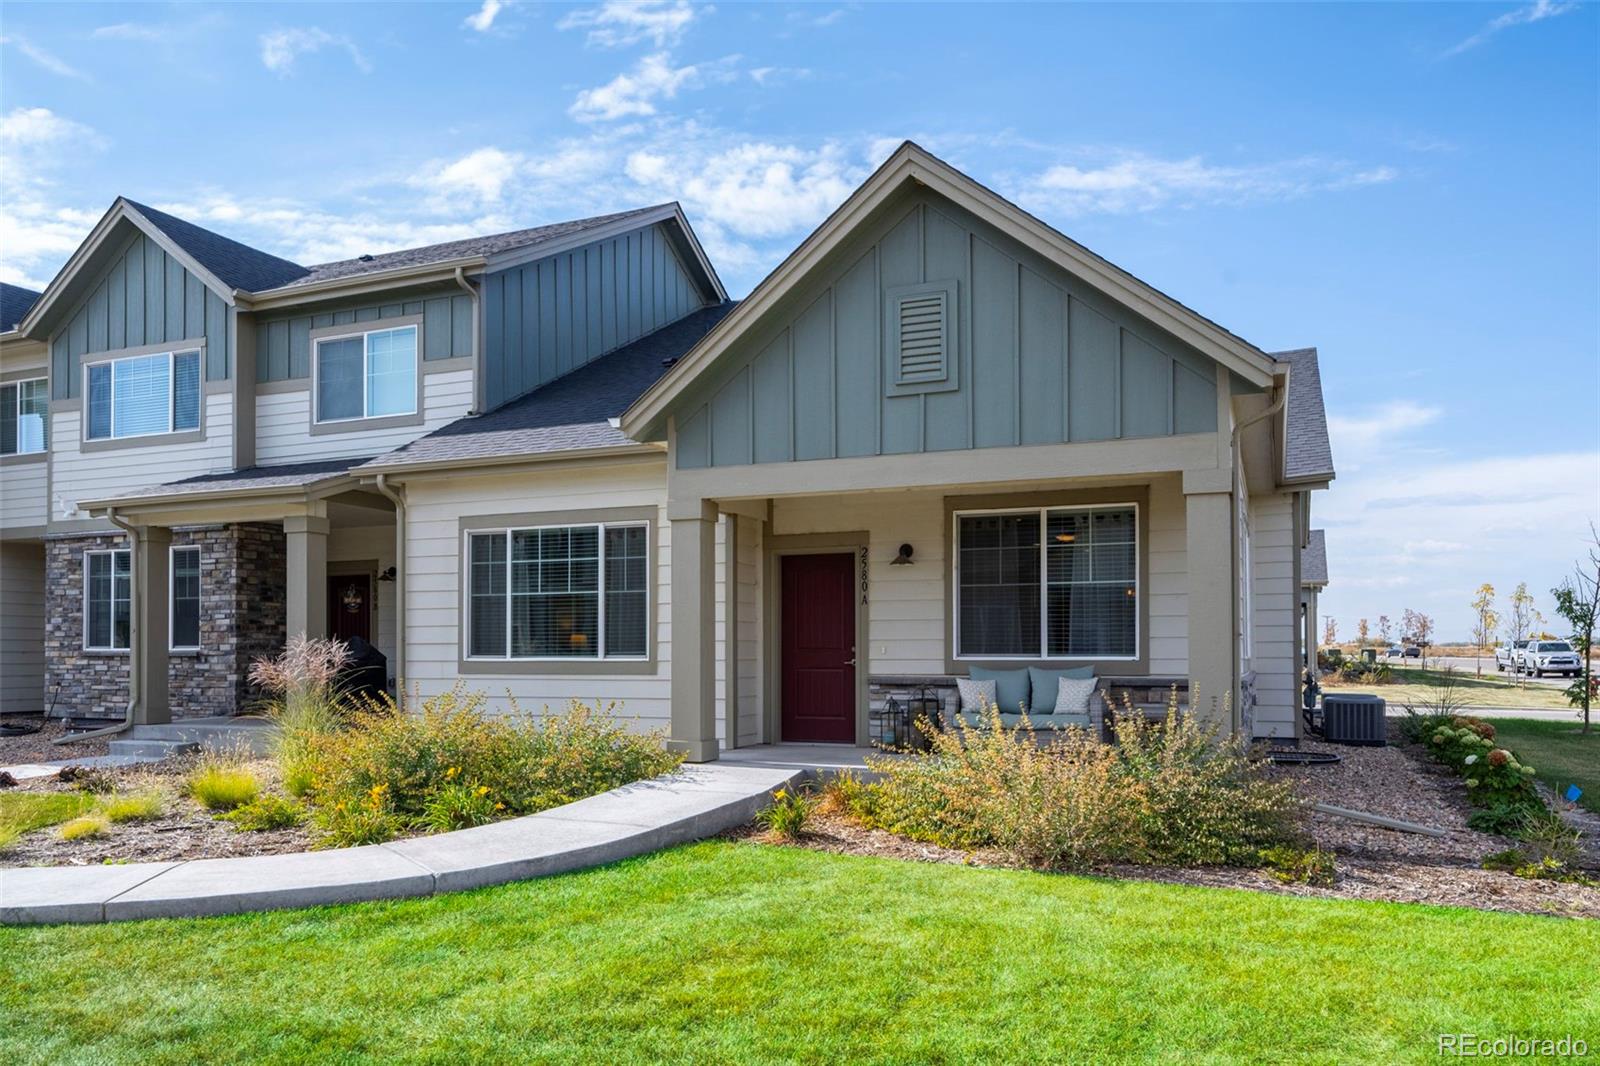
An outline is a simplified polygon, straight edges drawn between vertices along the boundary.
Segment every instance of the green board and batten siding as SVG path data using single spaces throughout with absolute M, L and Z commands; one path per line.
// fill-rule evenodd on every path
M 664 228 L 658 224 L 566 252 L 489 274 L 484 280 L 484 402 L 490 410 L 706 305 L 712 298 L 689 276 Z
M 309 378 L 311 361 L 311 330 L 336 325 L 354 325 L 402 316 L 423 315 L 421 344 L 424 360 L 439 360 L 472 355 L 472 300 L 465 293 L 457 292 L 404 300 L 361 304 L 315 314 L 286 313 L 256 317 L 256 381 L 263 383 Z
M 76 371 L 79 358 L 84 355 L 205 337 L 207 380 L 223 380 L 231 374 L 229 315 L 235 313 L 224 300 L 149 237 L 141 233 L 134 236 L 95 281 L 93 288 L 73 309 L 51 341 L 52 393 L 55 399 L 72 399 L 81 393 L 81 374 Z
M 1099 440 L 1214 431 L 1216 427 L 1216 374 L 1214 362 L 946 201 L 921 195 L 884 211 L 885 220 L 841 251 L 835 265 L 774 311 L 771 323 L 748 333 L 749 339 L 677 407 L 676 463 L 682 468 Z M 884 318 L 891 294 L 909 286 L 955 281 L 952 388 L 906 395 L 886 385 Z

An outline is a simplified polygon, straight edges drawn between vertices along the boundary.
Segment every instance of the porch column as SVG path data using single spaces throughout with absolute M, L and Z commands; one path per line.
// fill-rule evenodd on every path
M 130 686 L 136 703 L 135 724 L 165 724 L 171 721 L 169 698 L 169 584 L 171 529 L 163 527 L 142 526 L 135 529 L 132 548 L 133 579 L 137 586 L 132 595 L 132 632 L 130 636 Z
M 1303 591 L 1306 607 L 1304 622 L 1304 630 L 1305 668 L 1314 671 L 1316 667 L 1319 635 L 1318 630 L 1318 591 L 1314 588 Z
M 284 519 L 287 555 L 286 576 L 286 600 L 287 632 L 291 637 L 302 633 L 309 637 L 324 638 L 328 636 L 327 599 L 327 541 L 329 522 L 327 518 L 318 516 L 291 516 Z
M 713 501 L 697 499 L 669 502 L 671 587 L 671 747 L 684 752 L 690 762 L 714 761 L 719 757 L 716 735 L 715 614 L 715 540 L 718 511 Z
M 1230 708 L 1223 726 L 1236 729 L 1239 717 L 1237 682 L 1238 654 L 1235 638 L 1235 606 L 1237 602 L 1234 559 L 1233 502 L 1230 471 L 1205 471 L 1212 477 L 1199 478 L 1185 477 L 1188 630 L 1187 634 L 1191 709 L 1197 714 L 1223 716 L 1223 701 L 1227 697 Z M 1227 489 L 1217 492 L 1217 484 L 1227 480 Z

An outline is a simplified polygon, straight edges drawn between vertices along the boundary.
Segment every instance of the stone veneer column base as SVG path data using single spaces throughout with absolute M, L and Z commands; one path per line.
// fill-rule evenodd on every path
M 200 650 L 172 652 L 169 667 L 169 701 L 173 718 L 230 715 L 248 710 L 258 697 L 247 677 L 253 659 L 278 652 L 285 642 L 285 540 L 280 526 L 252 523 L 176 529 L 172 539 L 173 547 L 199 546 L 201 553 L 201 587 Z M 46 544 L 45 707 L 56 717 L 121 718 L 129 697 L 128 652 L 87 652 L 83 647 L 84 603 L 84 550 L 128 547 L 127 537 L 119 533 L 50 538 Z

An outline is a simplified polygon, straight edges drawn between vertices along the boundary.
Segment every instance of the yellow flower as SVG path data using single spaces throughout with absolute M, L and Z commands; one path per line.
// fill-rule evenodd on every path
M 491 790 L 486 786 L 479 785 L 475 791 L 475 794 L 481 797 L 487 794 Z
M 502 802 L 496 802 L 494 806 L 494 810 L 504 810 L 506 805 Z
M 460 770 L 459 766 L 452 766 L 446 769 L 445 776 L 447 780 L 453 778 L 459 774 Z

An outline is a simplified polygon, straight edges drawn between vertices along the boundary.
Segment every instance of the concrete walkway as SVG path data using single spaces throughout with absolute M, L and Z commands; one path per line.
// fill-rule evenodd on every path
M 84 867 L 0 868 L 0 924 L 30 924 L 202 916 L 429 895 L 572 871 L 612 862 L 713 835 L 749 821 L 775 790 L 812 775 L 817 764 L 762 765 L 732 760 L 685 767 L 673 774 L 632 784 L 546 812 L 470 829 L 368 846 L 280 855 Z

